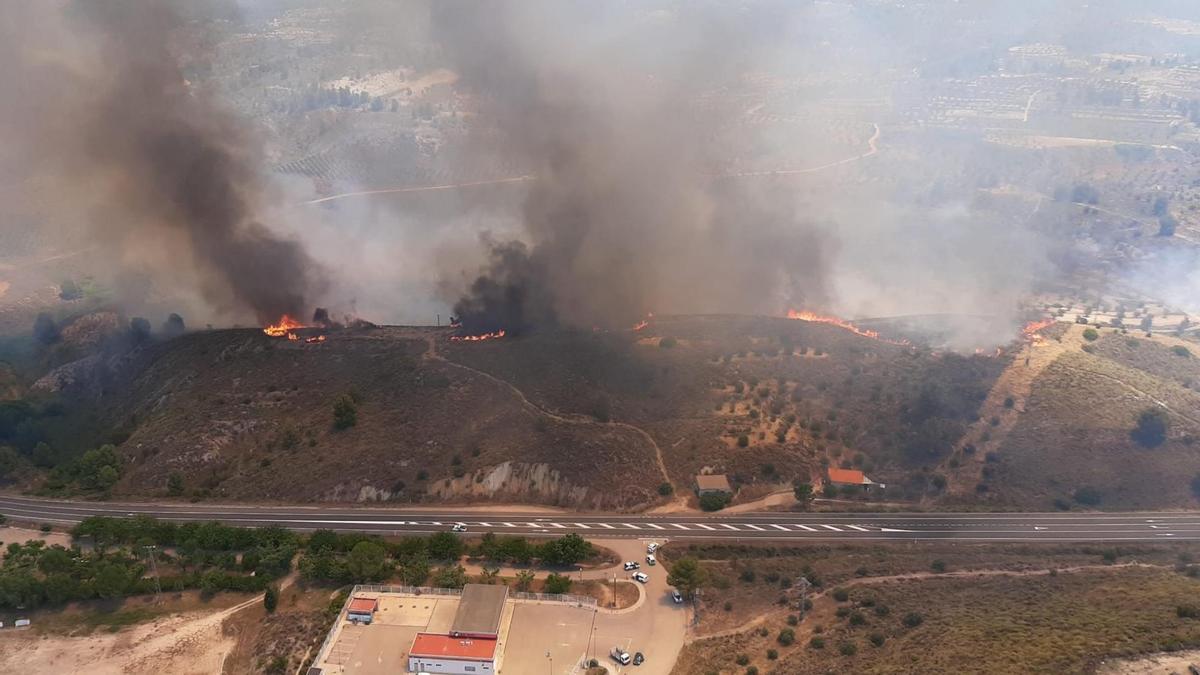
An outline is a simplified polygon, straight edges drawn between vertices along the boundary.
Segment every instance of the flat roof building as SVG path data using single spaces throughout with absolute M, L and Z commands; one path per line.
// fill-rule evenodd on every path
M 731 494 L 732 492 L 730 485 L 726 476 L 722 474 L 702 474 L 695 477 L 697 494 L 701 496 L 716 493 Z
M 374 614 L 377 610 L 378 606 L 378 598 L 354 597 L 350 602 L 347 609 L 347 620 L 354 621 L 370 624 L 373 619 Z
M 499 630 L 508 590 L 507 586 L 501 585 L 467 584 L 463 590 L 459 606 L 450 630 L 450 635 L 455 637 L 497 638 Z
M 408 668 L 409 672 L 446 673 L 456 675 L 467 675 L 489 673 L 494 673 L 497 645 L 497 638 L 466 638 L 434 633 L 418 633 L 409 651 Z

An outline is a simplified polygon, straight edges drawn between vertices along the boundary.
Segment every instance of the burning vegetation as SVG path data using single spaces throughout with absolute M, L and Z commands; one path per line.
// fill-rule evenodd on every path
M 822 315 L 807 311 L 789 310 L 786 318 L 790 319 L 832 325 L 847 330 L 860 336 L 899 346 L 911 346 L 912 342 L 902 339 L 891 339 L 882 337 L 878 332 L 860 328 L 851 323 L 833 316 Z
M 502 338 L 506 336 L 506 332 L 503 328 L 496 331 L 474 335 L 451 336 L 449 340 L 459 342 L 478 342 Z

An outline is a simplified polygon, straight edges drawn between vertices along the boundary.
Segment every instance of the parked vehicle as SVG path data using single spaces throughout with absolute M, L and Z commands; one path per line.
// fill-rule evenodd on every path
M 466 525 L 459 523 L 461 524 L 455 524 L 452 528 L 452 532 L 466 532 L 467 530 Z
M 630 654 L 620 647 L 613 647 L 609 655 L 616 661 L 622 665 L 629 665 L 631 660 Z
M 672 592 L 672 600 L 677 604 L 682 604 L 684 599 L 682 595 L 677 590 Z
M 654 554 L 657 550 L 659 548 L 659 544 L 655 542 L 650 542 L 647 547 L 647 552 L 650 554 Z
M 640 568 L 640 563 L 633 561 L 628 561 L 624 563 L 624 567 L 625 571 L 629 571 L 636 570 Z
M 648 554 L 646 557 L 647 564 L 652 566 L 656 565 L 656 558 L 654 554 Z
M 638 652 L 634 655 L 632 663 L 636 666 L 640 666 L 645 660 L 645 656 L 640 652 Z
M 633 579 L 639 582 L 644 583 L 648 583 L 648 575 L 642 572 L 637 572 L 632 575 Z

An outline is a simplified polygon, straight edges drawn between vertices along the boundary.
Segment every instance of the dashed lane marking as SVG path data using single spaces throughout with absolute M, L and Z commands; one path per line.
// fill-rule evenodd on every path
M 819 527 L 822 527 L 832 531 L 839 532 L 843 531 L 833 525 L 821 524 L 820 523 Z
M 791 531 L 785 527 L 781 525 L 775 524 L 771 524 L 771 527 L 775 528 L 782 531 Z
M 722 523 L 722 526 L 728 529 L 736 531 L 741 531 L 738 528 L 732 525 Z
M 765 531 L 764 529 L 756 525 L 743 523 L 741 525 L 750 529 L 758 531 Z
M 690 530 L 690 528 L 682 524 L 678 523 L 670 523 L 672 526 L 678 529 L 685 530 Z
M 661 530 L 666 529 L 660 525 L 651 523 L 646 525 L 649 527 L 659 530 Z
M 716 529 L 708 525 L 702 523 L 698 523 L 697 526 L 706 530 L 712 531 Z
M 628 528 L 637 530 L 641 529 L 640 527 L 634 524 L 628 523 L 623 523 L 621 524 Z
M 854 530 L 865 532 L 870 531 L 869 529 L 855 525 L 846 525 L 844 526 Z

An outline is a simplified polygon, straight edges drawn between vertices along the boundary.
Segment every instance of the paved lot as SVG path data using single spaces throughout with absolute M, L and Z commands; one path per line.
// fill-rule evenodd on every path
M 324 664 L 331 675 L 394 675 L 407 672 L 408 650 L 418 632 L 443 632 L 448 630 L 459 603 L 458 597 L 404 597 L 383 595 L 372 625 L 359 625 L 343 622 L 337 627 L 333 645 Z
M 578 666 L 587 652 L 594 611 L 569 605 L 549 603 L 544 604 L 514 603 L 513 617 L 501 672 L 505 675 L 568 675 L 579 672 Z M 601 646 L 598 640 L 595 649 L 604 653 L 594 657 L 602 660 L 612 645 Z

